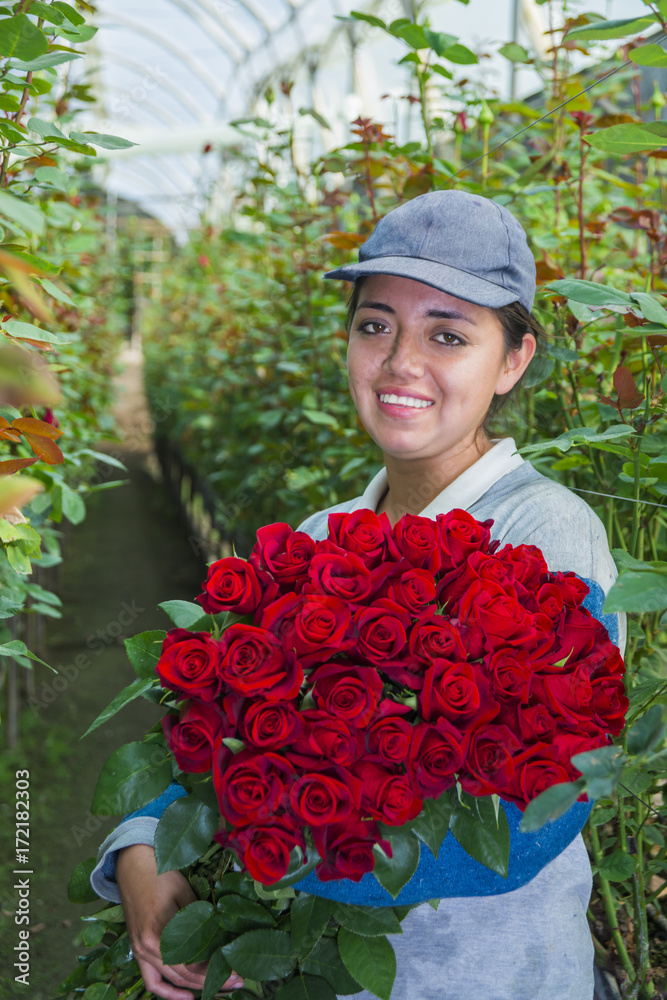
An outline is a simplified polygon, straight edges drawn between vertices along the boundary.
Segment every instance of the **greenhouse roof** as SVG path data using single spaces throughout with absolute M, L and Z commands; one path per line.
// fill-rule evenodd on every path
M 239 178 L 240 163 L 232 153 L 242 137 L 230 123 L 244 116 L 266 113 L 265 91 L 270 85 L 277 96 L 271 113 L 278 122 L 302 108 L 312 108 L 327 121 L 328 129 L 307 114 L 298 123 L 304 160 L 349 139 L 349 122 L 360 114 L 388 123 L 403 138 L 415 137 L 416 113 L 409 103 L 399 99 L 409 92 L 409 67 L 396 65 L 407 49 L 369 24 L 336 19 L 356 10 L 369 11 L 387 22 L 411 14 L 411 0 L 141 0 L 98 0 L 97 34 L 89 45 L 86 71 L 98 100 L 94 110 L 87 113 L 86 127 L 123 136 L 139 144 L 131 149 L 110 153 L 98 180 L 111 195 L 131 199 L 181 233 L 198 219 L 213 186 L 229 195 Z M 480 66 L 455 66 L 469 77 L 483 75 L 483 83 L 502 97 L 510 93 L 511 66 L 496 50 L 514 36 L 514 4 L 518 3 L 516 39 L 530 48 L 545 51 L 546 8 L 531 0 L 426 0 L 420 6 L 420 19 L 428 15 L 433 28 L 455 35 L 472 50 L 490 55 Z M 610 18 L 645 14 L 643 0 L 589 0 L 586 8 Z M 514 90 L 521 96 L 539 90 L 542 82 L 532 69 L 523 67 L 514 73 Z M 290 99 L 280 90 L 281 81 L 295 83 Z

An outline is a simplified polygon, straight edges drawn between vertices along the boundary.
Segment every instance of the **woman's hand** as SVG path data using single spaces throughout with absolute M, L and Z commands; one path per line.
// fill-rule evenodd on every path
M 132 949 L 146 986 L 149 990 L 165 1000 L 193 1000 L 193 990 L 203 990 L 208 963 L 163 965 L 159 944 L 162 930 L 177 911 L 197 899 L 186 878 L 179 871 L 168 871 L 158 876 L 153 847 L 137 844 L 120 850 L 117 860 L 116 876 Z M 233 973 L 222 988 L 227 990 L 244 985 L 242 978 Z

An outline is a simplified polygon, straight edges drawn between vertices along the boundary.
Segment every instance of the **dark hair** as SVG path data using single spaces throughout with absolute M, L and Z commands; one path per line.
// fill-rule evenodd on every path
M 520 349 L 526 332 L 535 335 L 539 351 L 546 339 L 546 332 L 538 320 L 531 315 L 521 303 L 516 301 L 508 305 L 490 309 L 501 322 L 505 343 L 506 357 L 511 351 Z M 486 431 L 488 423 L 500 412 L 510 397 L 514 396 L 523 379 L 523 374 L 509 392 L 501 395 L 494 395 L 481 427 Z M 356 280 L 348 301 L 345 328 L 349 334 L 357 307 L 362 286 L 366 276 L 362 276 Z

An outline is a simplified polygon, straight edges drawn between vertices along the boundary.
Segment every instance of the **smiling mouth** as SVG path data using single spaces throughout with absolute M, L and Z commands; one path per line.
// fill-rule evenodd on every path
M 379 400 L 384 403 L 418 409 L 419 408 L 426 408 L 433 405 L 433 401 L 407 396 L 399 396 L 395 394 L 387 394 L 383 393 L 378 395 Z

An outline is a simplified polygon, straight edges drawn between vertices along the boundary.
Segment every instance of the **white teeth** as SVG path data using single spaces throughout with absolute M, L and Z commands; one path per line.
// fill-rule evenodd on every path
M 382 402 L 391 404 L 411 407 L 416 408 L 424 408 L 434 404 L 430 401 L 406 396 L 398 396 L 394 394 L 380 394 L 379 397 Z

